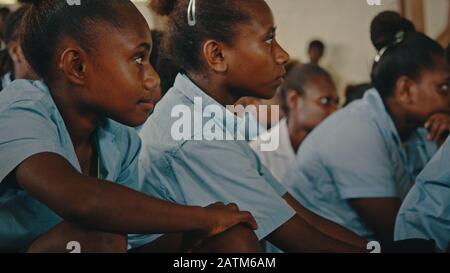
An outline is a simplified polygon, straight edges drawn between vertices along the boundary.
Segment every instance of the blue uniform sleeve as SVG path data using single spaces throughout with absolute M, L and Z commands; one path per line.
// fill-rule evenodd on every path
M 428 239 L 432 239 L 436 241 L 438 247 L 442 250 L 446 250 L 450 241 L 450 169 L 447 164 L 450 160 L 450 137 L 440 150 L 436 154 L 418 177 L 415 185 L 408 194 L 400 209 L 396 222 L 395 229 L 395 239 L 400 240 L 416 238 Z
M 398 197 L 395 178 L 395 172 L 390 153 L 392 153 L 387 146 L 385 141 L 374 123 L 370 121 L 355 118 L 342 123 L 331 133 L 334 141 L 324 141 L 315 147 L 319 150 L 320 158 L 334 180 L 342 199 L 365 198 Z
M 122 139 L 125 151 L 122 152 L 123 157 L 121 165 L 121 170 L 116 182 L 121 185 L 126 186 L 135 190 L 140 191 L 139 182 L 139 171 L 138 169 L 139 155 L 141 147 L 141 143 L 140 139 L 138 135 L 134 130 L 130 128 L 126 128 L 123 132 L 124 136 Z
M 252 157 L 257 155 L 246 153 L 238 143 L 227 141 L 188 141 L 174 154 L 166 158 L 175 179 L 167 180 L 167 191 L 176 196 L 177 201 L 185 204 L 205 206 L 218 201 L 226 203 L 236 203 L 241 210 L 250 211 L 258 223 L 259 228 L 256 232 L 257 238 L 262 239 L 293 217 L 295 212 L 284 200 L 280 194 L 287 193 L 282 186 L 274 187 L 274 184 L 280 184 L 264 169 L 258 169 L 258 164 Z
M 60 155 L 66 158 L 59 136 L 56 124 L 51 120 L 50 115 L 44 106 L 39 101 L 23 100 L 11 104 L 8 108 L 1 111 L 0 116 L 0 182 L 26 159 L 35 154 L 46 152 L 55 153 Z

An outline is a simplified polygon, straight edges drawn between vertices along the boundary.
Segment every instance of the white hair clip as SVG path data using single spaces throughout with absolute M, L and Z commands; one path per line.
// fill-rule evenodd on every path
M 381 59 L 381 58 L 385 53 L 388 49 L 404 41 L 406 34 L 404 31 L 400 31 L 395 34 L 394 41 L 381 49 L 375 57 L 375 62 L 378 63 Z
M 187 11 L 188 25 L 191 26 L 195 26 L 196 24 L 196 0 L 190 0 Z

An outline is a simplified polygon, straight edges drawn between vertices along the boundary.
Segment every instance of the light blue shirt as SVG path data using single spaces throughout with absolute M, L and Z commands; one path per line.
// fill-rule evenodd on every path
M 372 89 L 367 91 L 364 97 L 332 115 L 316 128 L 303 142 L 293 163 L 289 168 L 282 182 L 293 196 L 307 208 L 328 219 L 348 228 L 362 237 L 372 239 L 374 234 L 363 222 L 356 212 L 348 203 L 347 199 L 364 198 L 385 198 L 396 197 L 403 198 L 411 187 L 413 179 L 412 165 L 418 168 L 416 162 L 411 163 L 407 160 L 423 161 L 427 152 L 416 153 L 408 159 L 407 154 L 402 144 L 395 126 L 385 107 L 381 98 L 376 90 Z M 408 149 L 424 145 L 410 144 Z M 414 139 L 422 139 L 420 133 Z
M 145 124 L 140 133 L 143 145 L 140 157 L 140 180 L 144 192 L 180 204 L 204 206 L 220 201 L 226 203 L 237 203 L 241 210 L 250 211 L 258 223 L 259 227 L 255 234 L 261 240 L 295 215 L 295 211 L 281 198 L 287 191 L 270 173 L 261 163 L 258 157 L 253 151 L 245 140 L 193 140 L 203 134 L 204 139 L 210 137 L 213 132 L 207 131 L 202 133 L 196 129 L 192 130 L 191 139 L 174 140 L 171 134 L 171 127 L 179 119 L 171 117 L 172 109 L 178 105 L 183 105 L 191 112 L 198 111 L 194 105 L 194 99 L 202 99 L 204 110 L 209 105 L 215 105 L 224 110 L 225 114 L 222 118 L 216 116 L 204 119 L 203 121 L 213 123 L 221 134 L 232 135 L 236 134 L 236 127 L 232 128 L 223 120 L 230 119 L 236 119 L 236 125 L 241 122 L 237 117 L 220 105 L 200 89 L 184 75 L 178 75 L 173 88 L 169 91 L 157 105 L 153 114 Z
M 81 172 L 79 162 L 76 156 L 72 142 L 61 116 L 47 88 L 42 82 L 36 81 L 16 80 L 0 93 L 0 251 L 23 251 L 40 235 L 46 232 L 63 220 L 43 204 L 29 195 L 12 179 L 5 179 L 19 164 L 32 155 L 45 152 L 55 153 L 65 158 L 75 168 Z M 140 140 L 134 130 L 111 120 L 106 120 L 96 133 L 97 149 L 100 161 L 100 172 L 101 178 L 136 189 L 138 185 L 138 157 L 140 146 Z
M 450 241 L 450 143 L 450 137 L 447 140 L 418 177 L 414 186 L 408 194 L 403 203 L 398 214 L 395 227 L 395 240 L 415 239 L 433 239 L 441 250 L 445 251 L 449 245 Z

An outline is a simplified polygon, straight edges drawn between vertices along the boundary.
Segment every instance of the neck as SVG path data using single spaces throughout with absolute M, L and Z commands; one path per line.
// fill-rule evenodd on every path
M 291 117 L 288 117 L 287 121 L 287 125 L 290 139 L 291 145 L 295 152 L 295 154 L 303 141 L 307 136 L 309 132 L 307 129 L 301 126 L 295 125 L 299 123 L 293 121 Z
M 228 105 L 233 105 L 239 100 L 240 96 L 236 96 L 232 91 L 228 89 L 221 78 L 215 77 L 211 74 L 206 76 L 201 74 L 188 73 L 187 75 L 201 90 L 220 104 L 224 107 Z
M 76 149 L 81 146 L 90 145 L 92 140 L 92 136 L 98 126 L 102 121 L 104 119 L 93 111 L 89 111 L 89 107 L 79 101 L 73 94 L 77 94 L 78 90 L 73 90 L 69 88 L 60 86 L 49 87 L 51 90 L 55 90 L 55 92 L 51 92 L 52 96 L 65 123 L 65 125 L 71 138 L 73 144 Z
M 421 126 L 419 122 L 411 120 L 404 109 L 398 104 L 394 98 L 386 98 L 384 102 L 386 109 L 393 121 L 402 142 L 405 142 L 417 128 Z

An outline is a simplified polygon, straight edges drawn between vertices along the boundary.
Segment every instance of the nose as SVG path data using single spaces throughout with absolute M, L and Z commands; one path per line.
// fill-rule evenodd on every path
M 144 86 L 145 89 L 148 90 L 152 91 L 160 88 L 160 77 L 151 64 L 147 64 L 146 67 L 143 80 Z
M 278 44 L 278 41 L 276 45 L 275 55 L 275 59 L 276 63 L 280 65 L 284 65 L 287 64 L 290 58 L 289 54 Z

